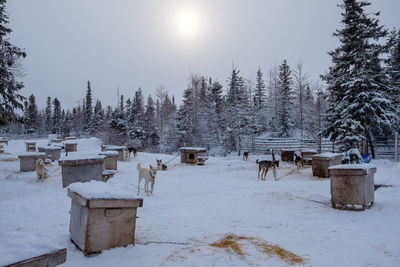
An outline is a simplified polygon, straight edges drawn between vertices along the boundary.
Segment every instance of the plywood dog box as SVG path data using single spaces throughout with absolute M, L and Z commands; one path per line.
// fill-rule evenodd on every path
M 38 267 L 47 266 L 51 267 L 59 265 L 66 261 L 67 249 L 59 246 L 52 241 L 44 238 L 40 235 L 35 234 L 24 231 L 3 231 L 1 235 L 2 239 L 0 245 L 0 266 L 5 267 Z
M 62 181 L 63 187 L 67 187 L 69 184 L 77 182 L 88 182 L 92 180 L 102 181 L 103 177 L 103 172 L 104 156 L 94 155 L 93 156 L 87 155 L 81 155 L 77 154 L 75 155 L 66 157 L 62 157 L 58 162 L 62 169 Z
M 2 137 L 0 137 L 0 143 L 4 143 L 8 145 L 8 138 Z
M 374 201 L 374 174 L 377 170 L 376 167 L 369 164 L 346 164 L 335 166 L 329 168 L 330 178 L 331 200 L 333 208 L 342 208 L 347 206 L 345 205 L 361 205 L 363 211 L 367 207 L 372 205 Z
M 123 161 L 127 160 L 128 158 L 127 148 L 124 146 L 106 145 L 102 145 L 101 148 L 102 151 L 117 151 L 118 153 L 118 160 Z
M 117 170 L 117 163 L 118 155 L 119 155 L 117 151 L 102 151 L 104 152 L 100 152 L 99 155 L 103 155 L 105 158 L 104 157 L 105 169 L 108 170 Z
M 338 153 L 331 153 L 327 152 L 329 153 L 324 153 L 312 155 L 312 168 L 313 176 L 316 176 L 325 178 L 329 177 L 328 167 L 339 165 L 341 164 L 342 154 Z
M 66 262 L 67 253 L 67 249 L 63 247 L 63 249 L 54 250 L 44 254 L 30 258 L 27 258 L 23 260 L 9 264 L 5 265 L 1 265 L 1 266 L 8 267 L 41 267 L 39 266 L 52 267 L 57 266 Z M 19 253 L 21 253 L 20 250 Z
M 114 185 L 95 181 L 83 184 L 79 183 L 72 184 L 68 190 L 68 196 L 71 197 L 70 237 L 71 241 L 86 255 L 99 252 L 107 249 L 126 246 L 130 244 L 134 245 L 135 241 L 135 232 L 137 208 L 143 206 L 143 199 L 134 197 L 134 190 L 123 185 Z
M 281 150 L 281 161 L 290 162 L 294 162 L 294 158 L 295 150 L 288 149 L 285 149 Z
M 56 138 L 52 139 L 49 141 L 52 143 L 61 143 L 62 141 L 62 139 Z
M 44 151 L 45 151 L 46 158 L 48 158 L 53 161 L 56 160 L 60 159 L 61 153 L 61 147 L 49 146 L 48 147 L 44 147 Z
M 71 141 L 66 141 L 65 143 L 64 141 L 65 151 L 66 152 L 76 152 L 77 150 L 77 142 Z
M 20 154 L 18 157 L 20 161 L 20 171 L 22 172 L 35 171 L 36 169 L 36 160 L 39 158 L 45 159 L 45 153 L 30 152 L 27 152 Z
M 312 165 L 312 156 L 317 154 L 319 153 L 315 150 L 313 149 L 309 149 L 307 150 L 301 150 L 301 157 L 303 161 L 303 165 Z
M 206 151 L 206 149 L 201 147 L 183 147 L 179 149 L 179 150 L 181 154 L 181 163 L 192 164 L 197 164 L 198 162 L 198 158 L 199 156 L 204 158 Z
M 25 143 L 26 147 L 26 151 L 29 152 L 35 152 L 36 150 L 36 142 L 34 141 L 26 141 Z

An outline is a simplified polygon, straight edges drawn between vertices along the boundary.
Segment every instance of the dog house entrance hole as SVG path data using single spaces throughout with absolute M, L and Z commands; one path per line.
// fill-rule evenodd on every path
M 189 159 L 192 160 L 194 159 L 194 154 L 192 153 L 189 154 Z

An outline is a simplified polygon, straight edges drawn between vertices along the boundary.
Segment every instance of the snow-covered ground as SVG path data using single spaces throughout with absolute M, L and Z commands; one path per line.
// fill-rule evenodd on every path
M 262 250 L 257 244 L 271 244 L 295 254 L 304 260 L 304 266 L 400 266 L 400 164 L 387 161 L 372 161 L 379 168 L 375 176 L 375 184 L 393 185 L 390 187 L 382 187 L 375 191 L 375 202 L 372 208 L 365 211 L 343 211 L 330 208 L 330 188 L 329 179 L 319 179 L 312 177 L 311 167 L 306 167 L 297 175 L 294 165 L 282 164 L 277 173 L 278 181 L 273 180 L 272 172 L 268 172 L 266 181 L 258 180 L 256 159 L 263 159 L 263 155 L 251 155 L 247 162 L 236 156 L 222 158 L 212 157 L 207 160 L 205 166 L 192 166 L 182 165 L 178 157 L 168 164 L 168 171 L 158 172 L 153 196 L 146 196 L 142 189 L 143 207 L 138 209 L 136 232 L 136 245 L 108 250 L 94 256 L 86 257 L 69 241 L 69 212 L 71 201 L 62 185 L 59 165 L 55 163 L 49 169 L 50 177 L 43 182 L 36 182 L 36 172 L 20 173 L 17 155 L 25 150 L 24 140 L 11 140 L 5 149 L 9 154 L 0 155 L 0 265 L 7 260 L 20 257 L 17 253 L 20 248 L 34 247 L 32 253 L 46 251 L 47 246 L 36 245 L 43 243 L 58 247 L 66 247 L 68 251 L 67 262 L 62 266 L 286 266 L 292 263 L 284 252 L 281 257 L 273 251 Z M 118 162 L 118 172 L 108 183 L 123 184 L 135 194 L 137 190 L 137 173 L 136 166 L 139 162 L 146 167 L 150 164 L 156 165 L 156 159 L 170 160 L 174 156 L 143 153 L 139 152 L 137 157 L 127 162 Z M 100 151 L 100 141 L 94 138 L 77 140 L 79 151 L 96 153 Z M 230 248 L 220 248 L 209 244 L 221 241 L 227 233 L 237 237 L 226 244 L 238 244 L 244 255 L 240 255 Z M 48 140 L 39 140 L 37 145 L 44 145 Z

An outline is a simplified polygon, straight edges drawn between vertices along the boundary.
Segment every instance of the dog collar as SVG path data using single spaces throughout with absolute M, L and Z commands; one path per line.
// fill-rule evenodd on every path
M 150 177 L 154 179 L 155 179 L 155 176 L 153 177 L 151 172 L 149 172 Z

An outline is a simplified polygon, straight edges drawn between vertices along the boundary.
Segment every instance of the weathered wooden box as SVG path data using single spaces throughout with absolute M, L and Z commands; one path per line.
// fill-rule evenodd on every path
M 77 144 L 76 142 L 66 141 L 64 144 L 65 148 L 65 152 L 76 152 L 77 150 Z
M 112 196 L 111 190 L 107 189 L 107 197 L 103 198 L 92 198 L 93 194 L 84 195 L 78 188 L 82 185 L 78 183 L 70 186 L 68 190 L 68 196 L 72 198 L 71 205 L 70 230 L 70 237 L 72 242 L 86 255 L 99 252 L 107 249 L 126 246 L 130 244 L 134 245 L 135 241 L 135 232 L 137 208 L 143 206 L 143 199 L 131 198 L 126 198 L 118 196 Z M 93 182 L 86 184 L 91 185 Z
M 119 155 L 117 151 L 104 151 L 99 153 L 99 155 L 101 155 L 105 156 L 104 161 L 105 169 L 108 170 L 117 170 L 117 166 L 118 156 Z
M 56 160 L 60 159 L 61 153 L 61 148 L 59 147 L 54 147 L 48 146 L 50 147 L 45 147 L 44 150 L 46 157 L 53 161 Z
M 0 137 L 0 143 L 4 143 L 8 145 L 8 138 L 2 137 Z
M 39 158 L 45 159 L 45 153 L 30 152 L 27 152 L 20 154 L 18 157 L 20 161 L 20 171 L 22 172 L 35 171 L 36 169 L 36 160 Z
M 294 156 L 295 152 L 294 150 L 284 149 L 285 150 L 281 150 L 281 161 L 290 162 L 294 162 Z
M 72 157 L 64 157 L 57 162 L 62 167 L 62 181 L 63 187 L 67 187 L 69 184 L 77 182 L 88 182 L 92 180 L 102 181 L 103 177 L 103 172 L 104 156 L 96 156 L 98 155 L 90 156 L 85 156 L 75 155 Z
M 125 161 L 128 160 L 128 155 L 127 151 L 128 151 L 126 147 L 124 146 L 106 145 L 102 145 L 101 147 L 101 151 L 117 151 L 118 153 L 118 157 L 117 159 L 121 161 Z
M 320 154 L 316 154 L 312 156 L 312 168 L 313 176 L 316 176 L 325 178 L 329 177 L 329 173 L 328 168 L 332 166 L 340 165 L 341 164 L 342 154 L 338 153 L 322 153 Z
M 48 252 L 49 253 L 44 254 L 34 257 L 26 259 L 10 264 L 4 265 L 4 267 L 52 267 L 57 266 L 65 262 L 66 261 L 67 253 L 67 248 L 62 248 L 64 249 L 60 249 Z
M 205 148 L 201 147 L 181 147 L 179 150 L 181 154 L 181 163 L 192 164 L 197 164 L 197 163 L 202 161 L 203 165 L 205 160 L 203 161 L 200 159 L 199 161 L 199 157 L 202 158 L 204 158 L 207 151 Z
M 369 164 L 346 164 L 344 165 L 329 167 L 330 178 L 331 198 L 332 208 L 342 208 L 347 206 L 345 205 L 361 205 L 363 210 L 374 203 L 374 174 L 377 170 L 376 167 Z
M 52 143 L 61 143 L 62 141 L 62 139 L 56 138 L 52 139 L 49 141 Z
M 319 153 L 315 150 L 311 149 L 309 150 L 302 150 L 301 153 L 301 157 L 303 161 L 303 165 L 312 165 L 312 156 L 317 154 Z
M 35 152 L 36 150 L 36 142 L 31 141 L 27 141 L 25 142 L 26 146 L 26 151 L 29 152 Z

